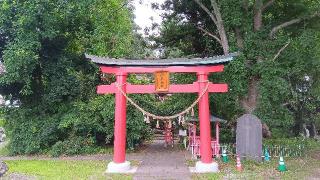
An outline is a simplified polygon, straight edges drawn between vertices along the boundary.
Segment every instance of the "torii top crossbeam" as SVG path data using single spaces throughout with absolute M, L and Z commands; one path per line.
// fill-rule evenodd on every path
M 142 60 L 115 59 L 104 57 L 99 57 L 90 55 L 86 55 L 87 58 L 99 65 L 102 73 L 116 74 L 116 82 L 109 85 L 99 85 L 97 88 L 97 94 L 115 94 L 115 115 L 114 138 L 114 155 L 113 162 L 108 164 L 108 172 L 113 172 L 124 173 L 130 169 L 130 164 L 125 159 L 126 133 L 126 93 L 133 93 L 198 93 L 199 97 L 198 98 L 200 129 L 200 147 L 201 161 L 197 162 L 196 169 L 199 172 L 209 172 L 218 171 L 217 163 L 213 162 L 212 158 L 211 139 L 211 133 L 209 107 L 209 92 L 228 92 L 228 84 L 214 84 L 208 81 L 208 77 L 209 73 L 222 72 L 224 68 L 224 64 L 232 60 L 238 54 L 234 53 L 229 55 L 204 58 L 180 58 L 172 59 Z M 156 73 L 155 84 L 145 85 L 133 85 L 127 82 L 127 75 L 131 73 L 135 74 L 144 73 Z M 169 73 L 197 73 L 198 81 L 191 84 L 178 84 L 170 85 L 169 80 Z
M 182 58 L 162 59 L 142 60 L 122 59 L 118 59 L 88 55 L 85 56 L 95 63 L 99 65 L 102 73 L 113 74 L 128 74 L 130 73 L 137 74 L 154 73 L 160 71 L 166 71 L 172 73 L 202 73 L 207 74 L 217 72 L 222 72 L 224 69 L 224 64 L 232 60 L 238 54 L 233 53 L 228 55 L 223 56 L 219 56 L 204 58 Z M 191 84 L 187 84 L 171 85 L 166 93 L 193 93 L 198 92 L 198 83 L 194 82 L 196 83 Z M 126 93 L 160 93 L 155 91 L 154 85 L 132 85 L 127 82 Z M 97 88 L 97 94 L 115 93 L 117 90 L 117 88 L 114 83 L 110 85 L 99 85 Z M 217 84 L 209 83 L 208 92 L 226 92 L 228 87 L 227 84 Z
M 146 60 L 130 59 L 119 59 L 89 55 L 86 54 L 86 58 L 91 59 L 91 61 L 97 64 L 107 66 L 132 66 L 136 67 L 138 66 L 142 67 L 151 66 L 193 66 L 210 65 L 214 65 L 223 64 L 228 62 L 232 60 L 238 54 L 236 53 L 232 53 L 228 55 L 217 56 L 202 58 L 181 58 L 159 59 L 150 59 Z

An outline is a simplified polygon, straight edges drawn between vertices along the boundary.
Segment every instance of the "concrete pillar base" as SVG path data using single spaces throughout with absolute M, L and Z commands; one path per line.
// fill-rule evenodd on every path
M 130 162 L 128 161 L 123 162 L 125 163 L 116 163 L 112 161 L 112 162 L 109 163 L 107 169 L 107 171 L 105 172 L 110 173 L 126 173 L 130 172 L 131 168 Z
M 216 162 L 208 163 L 204 163 L 200 161 L 198 161 L 197 163 L 196 161 L 195 172 L 198 173 L 204 173 L 215 172 L 219 172 L 218 164 Z

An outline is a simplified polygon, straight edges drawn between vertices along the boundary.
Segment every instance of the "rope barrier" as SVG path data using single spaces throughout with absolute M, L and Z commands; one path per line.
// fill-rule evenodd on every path
M 207 91 L 209 87 L 209 81 L 204 81 L 202 82 L 207 82 L 207 84 L 203 91 L 201 93 L 199 97 L 188 107 L 183 111 L 179 113 L 169 116 L 164 116 L 156 115 L 147 111 L 142 108 L 137 104 L 129 97 L 127 95 L 122 89 L 121 86 L 123 86 L 115 82 L 115 84 L 117 88 L 126 99 L 141 112 L 142 112 L 144 116 L 152 117 L 155 120 L 167 120 L 174 119 L 180 117 L 185 114 L 189 112 L 200 100 Z M 199 83 L 201 82 L 199 81 L 198 81 Z

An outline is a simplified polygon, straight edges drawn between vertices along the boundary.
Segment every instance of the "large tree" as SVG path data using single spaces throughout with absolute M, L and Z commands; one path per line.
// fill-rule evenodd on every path
M 130 56 L 133 47 L 133 39 L 132 15 L 128 8 L 128 2 L 124 0 L 73 0 L 69 1 L 61 0 L 30 0 L 17 1 L 5 0 L 0 2 L 0 48 L 1 60 L 5 66 L 7 72 L 0 77 L 1 94 L 8 98 L 19 99 L 22 103 L 19 108 L 3 108 L 8 129 L 11 133 L 10 152 L 16 154 L 46 152 L 50 150 L 52 154 L 57 155 L 62 153 L 71 154 L 87 152 L 94 146 L 112 142 L 113 133 L 114 107 L 112 96 L 96 96 L 95 87 L 98 83 L 107 83 L 106 81 L 101 82 L 97 67 L 84 58 L 84 53 L 116 57 Z M 143 122 L 141 116 L 130 107 L 128 118 L 137 121 L 128 121 L 128 141 L 129 145 L 137 144 L 147 134 L 148 128 Z
M 161 28 L 161 35 L 158 42 L 169 49 L 176 47 L 182 51 L 182 55 L 201 54 L 205 51 L 207 56 L 215 52 L 225 54 L 236 51 L 240 52 L 238 59 L 227 67 L 223 79 L 230 83 L 230 92 L 228 96 L 215 96 L 221 105 L 215 105 L 215 112 L 232 119 L 241 113 L 241 108 L 244 112 L 256 114 L 266 122 L 276 129 L 280 129 L 284 127 L 287 132 L 299 132 L 305 119 L 296 113 L 293 108 L 288 108 L 288 104 L 295 106 L 294 99 L 300 92 L 299 85 L 306 76 L 313 80 L 310 89 L 310 93 L 319 88 L 319 78 L 318 74 L 319 62 L 319 30 L 320 2 L 316 0 L 311 1 L 301 0 L 294 1 L 282 0 L 197 0 L 189 1 L 167 0 L 161 8 L 168 10 L 164 17 L 164 22 Z M 193 33 L 189 36 L 199 37 L 202 33 L 202 38 L 178 38 L 187 32 Z M 319 95 L 312 93 L 313 102 L 319 102 Z M 193 48 L 183 49 L 197 43 L 203 48 Z M 228 109 L 228 112 L 223 112 L 222 109 Z M 310 111 L 316 112 L 314 108 Z M 304 103 L 303 106 L 310 106 Z

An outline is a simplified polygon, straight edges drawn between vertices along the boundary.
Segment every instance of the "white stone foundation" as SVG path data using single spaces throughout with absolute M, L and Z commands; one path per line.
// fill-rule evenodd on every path
M 125 163 L 120 163 L 110 162 L 107 167 L 106 173 L 133 173 L 135 172 L 137 168 L 131 168 L 130 162 L 128 161 L 123 162 Z
M 204 163 L 200 161 L 199 161 L 195 163 L 197 164 L 196 165 L 194 169 L 193 170 L 194 173 L 215 173 L 219 172 L 218 164 L 216 162 L 208 163 Z

